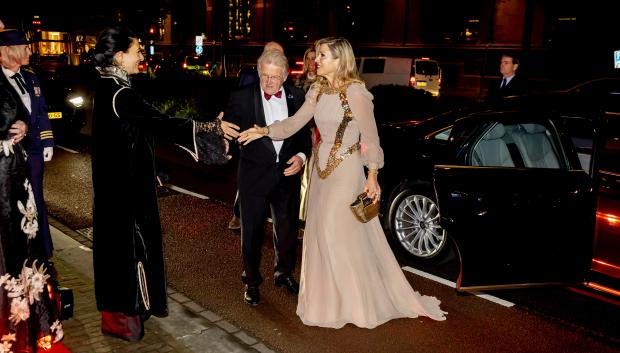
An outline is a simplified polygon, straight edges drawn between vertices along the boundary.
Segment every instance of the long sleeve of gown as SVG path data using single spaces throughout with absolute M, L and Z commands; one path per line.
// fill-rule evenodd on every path
M 269 126 L 269 134 L 268 136 L 274 140 L 283 140 L 293 135 L 307 124 L 314 115 L 314 110 L 316 105 L 318 89 L 312 88 L 306 95 L 304 103 L 300 108 L 293 116 L 281 121 L 277 121 L 270 125 Z
M 357 122 L 360 133 L 360 140 L 363 164 L 370 169 L 378 169 L 383 167 L 384 163 L 384 156 L 383 151 L 380 146 L 379 137 L 373 110 L 374 106 L 372 102 L 373 97 L 371 93 L 367 91 L 363 85 L 355 84 L 351 84 L 348 90 L 347 97 L 355 121 Z

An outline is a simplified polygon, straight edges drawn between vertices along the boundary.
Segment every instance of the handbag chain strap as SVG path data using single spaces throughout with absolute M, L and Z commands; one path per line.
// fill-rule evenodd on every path
M 340 101 L 344 112 L 343 118 L 337 130 L 335 140 L 330 152 L 327 163 L 326 168 L 321 170 L 318 151 L 322 141 L 320 141 L 313 146 L 313 153 L 315 156 L 315 162 L 318 174 L 321 179 L 326 179 L 341 162 L 356 151 L 360 150 L 360 144 L 357 142 L 348 148 L 338 156 L 337 154 L 342 144 L 344 133 L 348 124 L 353 118 L 353 114 L 349 106 L 346 94 L 347 85 L 342 88 L 339 92 Z

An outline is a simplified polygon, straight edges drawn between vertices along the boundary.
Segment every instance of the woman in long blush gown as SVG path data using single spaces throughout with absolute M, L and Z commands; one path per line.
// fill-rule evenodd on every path
M 388 244 L 378 219 L 363 224 L 355 218 L 348 206 L 363 189 L 377 203 L 381 195 L 377 178 L 378 169 L 383 166 L 383 157 L 373 113 L 372 96 L 358 76 L 352 49 L 348 41 L 342 38 L 325 38 L 316 42 L 318 80 L 308 92 L 304 106 L 292 117 L 265 127 L 256 127 L 241 133 L 240 142 L 247 143 L 265 136 L 278 140 L 286 138 L 302 127 L 313 117 L 321 135 L 321 141 L 315 149 L 316 159 L 311 178 L 303 249 L 301 274 L 297 313 L 305 325 L 339 328 L 349 323 L 366 328 L 373 328 L 395 318 L 426 316 L 435 320 L 445 320 L 445 312 L 440 309 L 440 301 L 434 297 L 424 296 L 413 290 L 403 273 Z M 347 124 L 342 121 L 349 107 L 353 117 Z M 364 166 L 368 169 L 367 178 L 364 172 Z

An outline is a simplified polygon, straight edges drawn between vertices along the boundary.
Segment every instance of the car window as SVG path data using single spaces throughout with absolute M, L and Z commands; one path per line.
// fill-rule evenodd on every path
M 471 165 L 476 166 L 510 167 L 515 167 L 515 163 L 508 147 L 507 139 L 511 138 L 511 133 L 507 131 L 506 126 L 501 123 L 497 123 L 484 133 L 472 149 L 471 158 Z
M 439 72 L 439 68 L 437 62 L 431 61 L 427 61 L 419 60 L 415 62 L 415 66 L 416 74 L 421 75 L 438 75 Z
M 189 66 L 202 66 L 206 65 L 206 58 L 202 57 L 187 57 L 186 60 L 186 64 Z
M 579 167 L 590 175 L 591 173 L 592 158 L 594 147 L 593 141 L 594 137 L 594 130 L 591 120 L 580 117 L 571 117 L 562 117 L 562 130 L 569 140 L 576 153 L 579 160 Z
M 560 160 L 556 140 L 552 138 L 551 132 L 544 124 L 535 123 L 503 124 L 498 122 L 489 126 L 473 146 L 470 157 L 472 166 L 516 167 L 521 168 L 560 168 Z
M 443 141 L 448 141 L 451 131 L 452 133 L 452 129 L 451 127 L 440 131 L 433 136 L 432 137 L 433 139 Z
M 526 168 L 552 168 L 556 169 L 560 168 L 560 160 L 557 145 L 550 131 L 545 125 L 537 123 L 521 123 L 512 131 L 511 135 L 520 154 L 523 159 Z
M 363 68 L 363 72 L 361 73 L 384 73 L 385 59 L 377 58 L 366 58 L 364 61 Z

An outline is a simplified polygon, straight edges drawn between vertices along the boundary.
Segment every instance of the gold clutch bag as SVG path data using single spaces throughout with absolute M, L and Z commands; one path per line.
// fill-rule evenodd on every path
M 367 196 L 366 191 L 357 196 L 353 203 L 351 203 L 350 207 L 353 213 L 360 222 L 365 223 L 369 221 L 378 215 L 379 211 L 379 203 L 373 203 L 373 199 Z

